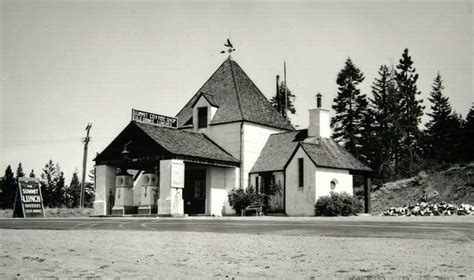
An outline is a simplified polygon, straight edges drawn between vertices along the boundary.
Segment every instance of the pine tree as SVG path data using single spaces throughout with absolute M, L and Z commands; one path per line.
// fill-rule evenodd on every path
M 457 157 L 457 151 L 460 145 L 459 132 L 461 128 L 461 121 L 457 114 L 453 113 L 448 97 L 444 96 L 442 92 L 444 88 L 441 75 L 438 73 L 433 83 L 429 99 L 431 103 L 431 113 L 427 113 L 431 118 L 426 127 L 427 143 L 428 141 L 427 154 L 428 158 L 441 162 L 448 161 L 455 161 Z
M 415 164 L 420 161 L 422 150 L 421 140 L 422 134 L 418 127 L 421 121 L 424 107 L 421 105 L 422 101 L 415 98 L 422 93 L 417 90 L 416 84 L 418 77 L 411 58 L 408 54 L 408 49 L 405 49 L 397 66 L 396 77 L 398 93 L 398 97 L 400 101 L 400 113 L 398 117 L 402 136 L 397 156 L 397 170 L 399 174 L 404 176 L 411 175 L 415 171 Z
M 398 118 L 399 112 L 399 102 L 397 96 L 397 90 L 394 70 L 385 65 L 381 65 L 378 72 L 379 77 L 374 80 L 372 87 L 372 99 L 370 99 L 370 106 L 369 115 L 373 118 L 365 122 L 371 121 L 372 129 L 371 139 L 365 145 L 371 152 L 371 156 L 368 161 L 369 165 L 374 169 L 378 177 L 383 181 L 391 179 L 394 173 L 394 154 L 397 148 L 401 135 L 399 128 Z
M 332 138 L 337 142 L 343 145 L 346 149 L 357 157 L 360 157 L 361 143 L 361 136 L 360 132 L 361 128 L 361 124 L 367 109 L 368 104 L 366 96 L 360 93 L 360 91 L 357 87 L 365 78 L 362 72 L 355 66 L 350 58 L 345 61 L 345 65 L 338 74 L 336 82 L 338 86 L 338 96 L 334 99 L 332 107 L 335 111 L 336 115 L 331 121 L 331 126 L 333 129 L 333 133 Z
M 25 176 L 25 172 L 24 174 L 22 164 L 23 163 L 19 162 L 16 172 L 15 179 L 15 193 L 18 188 L 19 190 L 19 178 L 23 177 Z
M 463 157 L 465 162 L 470 162 L 474 161 L 474 147 L 473 143 L 474 135 L 474 104 L 473 104 L 470 109 L 466 117 L 465 122 L 463 129 L 463 142 L 462 151 Z
M 31 178 L 35 178 L 36 176 L 33 169 L 32 169 L 30 173 L 29 174 L 30 179 Z
M 65 204 L 65 182 L 64 173 L 60 170 L 59 164 L 54 164 L 50 159 L 43 169 L 43 172 L 41 176 L 41 185 L 43 198 L 45 206 L 50 207 L 59 207 Z
M 16 186 L 15 177 L 10 165 L 8 165 L 5 171 L 5 173 L 2 180 L 2 192 L 3 196 L 2 205 L 3 209 L 9 209 L 13 208 L 15 196 Z
M 284 117 L 288 120 L 287 112 L 285 109 L 285 89 L 286 85 L 285 81 L 282 81 L 278 86 L 278 90 L 275 96 L 270 99 L 270 102 L 275 109 Z M 287 88 L 286 89 L 286 96 L 287 96 L 286 100 L 286 104 L 287 108 L 290 113 L 295 114 L 296 112 L 292 99 L 296 96 Z
M 74 207 L 78 207 L 79 205 L 81 186 L 77 172 L 74 172 L 70 183 L 66 190 L 66 198 L 67 206 L 71 208 Z
M 453 114 L 451 115 L 450 122 L 451 131 L 450 136 L 450 142 L 453 150 L 450 154 L 450 158 L 451 162 L 462 161 L 464 155 L 463 146 L 465 121 L 462 117 L 462 115 L 457 113 L 453 110 Z
M 93 207 L 93 203 L 95 198 L 95 174 L 94 169 L 91 169 L 88 175 L 88 182 L 86 182 L 84 192 L 84 207 Z
M 25 176 L 25 172 L 24 174 L 22 164 L 23 163 L 19 162 L 16 172 L 16 180 L 18 183 L 18 179 L 21 177 L 24 177 Z
M 56 183 L 54 190 L 54 196 L 55 206 L 58 207 L 65 205 L 65 195 L 66 189 L 64 173 L 63 170 L 62 172 L 58 163 L 56 163 L 56 168 L 58 172 L 58 175 Z
M 54 164 L 53 164 L 52 160 L 49 160 L 49 161 L 44 167 L 42 170 L 41 179 L 41 190 L 45 207 L 52 207 L 53 205 L 53 189 L 56 182 L 57 172 L 57 171 Z
M 371 108 L 367 108 L 366 112 L 365 112 L 360 124 L 360 136 L 361 134 L 360 143 L 359 158 L 369 165 L 372 169 L 376 170 L 379 165 L 380 150 L 379 149 L 380 145 L 375 124 L 375 119 L 374 114 Z

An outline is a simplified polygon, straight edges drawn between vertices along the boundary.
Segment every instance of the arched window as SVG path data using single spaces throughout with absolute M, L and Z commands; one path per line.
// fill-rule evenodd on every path
M 330 186 L 331 191 L 334 191 L 338 183 L 339 182 L 335 179 L 333 179 L 332 181 L 331 179 Z

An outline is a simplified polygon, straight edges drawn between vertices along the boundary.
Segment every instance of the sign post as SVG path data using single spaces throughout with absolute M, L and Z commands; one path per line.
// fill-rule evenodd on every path
M 45 218 L 44 211 L 43 200 L 41 191 L 40 182 L 38 178 L 34 178 L 21 177 L 19 180 L 19 186 L 16 193 L 14 207 L 13 217 L 34 218 Z

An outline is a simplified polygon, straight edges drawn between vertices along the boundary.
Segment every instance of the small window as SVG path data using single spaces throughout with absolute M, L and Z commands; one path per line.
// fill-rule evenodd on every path
M 334 191 L 337 185 L 338 181 L 335 179 L 333 179 L 330 183 L 330 187 L 331 191 Z
M 298 169 L 299 187 L 303 187 L 304 185 L 304 163 L 303 158 L 298 158 Z
M 207 127 L 208 120 L 207 119 L 208 114 L 207 111 L 207 107 L 199 107 L 198 110 L 198 128 L 203 128 Z

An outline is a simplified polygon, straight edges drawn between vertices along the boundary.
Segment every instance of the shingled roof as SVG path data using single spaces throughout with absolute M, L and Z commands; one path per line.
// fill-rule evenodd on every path
M 178 128 L 191 123 L 192 113 L 192 108 L 198 98 L 202 95 L 214 106 L 218 108 L 213 118 L 210 122 L 211 125 L 232 122 L 243 121 L 247 121 L 281 129 L 292 130 L 294 129 L 291 124 L 274 109 L 271 104 L 237 63 L 229 57 L 221 65 L 203 86 L 197 92 L 177 115 L 178 121 Z
M 202 133 L 198 133 L 164 127 L 132 121 L 112 142 L 103 152 L 96 157 L 96 162 L 105 161 L 117 158 L 122 150 L 125 144 L 131 140 L 133 141 L 127 148 L 130 152 L 139 157 L 142 156 L 158 155 L 173 158 L 177 156 L 191 157 L 199 159 L 217 161 L 230 164 L 238 167 L 240 161 L 232 156 Z
M 253 173 L 284 170 L 291 157 L 300 145 L 316 166 L 321 167 L 344 169 L 356 171 L 364 171 L 371 172 L 370 168 L 361 162 L 335 142 L 329 138 L 320 138 L 318 144 L 304 142 L 307 138 L 307 129 L 295 131 L 275 134 L 270 135 L 259 157 L 250 172 Z

